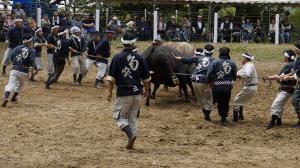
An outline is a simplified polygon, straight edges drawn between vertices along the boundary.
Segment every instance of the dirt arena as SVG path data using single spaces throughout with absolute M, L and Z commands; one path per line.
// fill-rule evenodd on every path
M 273 88 L 268 88 L 261 80 L 258 93 L 245 108 L 245 120 L 236 124 L 231 122 L 225 127 L 219 126 L 216 108 L 214 108 L 212 116 L 213 122 L 205 122 L 199 107 L 193 97 L 192 103 L 185 103 L 183 98 L 178 98 L 176 89 L 170 89 L 168 93 L 162 89 L 158 91 L 156 100 L 152 100 L 150 107 L 142 106 L 139 127 L 140 131 L 136 143 L 135 150 L 128 151 L 124 149 L 126 142 L 126 137 L 117 127 L 112 117 L 112 110 L 113 102 L 108 102 L 106 98 L 108 91 L 107 83 L 98 89 L 92 87 L 96 70 L 95 66 L 90 72 L 81 87 L 73 86 L 71 68 L 67 65 L 58 84 L 53 85 L 51 90 L 45 90 L 44 83 L 47 74 L 46 69 L 36 77 L 37 82 L 31 83 L 27 82 L 20 98 L 20 102 L 16 104 L 9 103 L 7 108 L 0 108 L 0 167 L 70 167 L 75 168 L 83 167 L 88 168 L 101 167 L 128 167 L 132 168 L 139 167 L 178 167 L 182 168 L 193 167 L 211 167 L 215 168 L 228 167 L 265 167 L 300 168 L 300 129 L 294 129 L 290 126 L 295 123 L 297 119 L 290 102 L 287 104 L 283 120 L 283 126 L 269 130 L 265 129 L 270 117 L 269 109 L 276 94 L 277 84 L 273 83 Z M 283 64 L 282 50 L 293 46 L 280 46 L 256 44 L 251 45 L 231 44 L 232 57 L 241 68 L 239 53 L 249 51 L 257 57 L 255 62 L 260 76 L 277 73 Z M 1 95 L 7 82 L 8 77 L 0 77 L 0 89 Z M 113 43 L 113 53 L 120 51 L 122 46 L 117 42 Z M 241 83 L 237 81 L 232 96 L 233 98 L 241 87 Z M 140 53 L 149 43 L 137 43 Z M 1 59 L 4 52 L 4 43 L 1 48 L 0 53 Z M 204 44 L 192 44 L 196 47 L 200 47 Z M 48 64 L 45 59 L 44 66 Z M 224 46 L 221 44 L 216 47 Z M 232 117 L 230 112 L 230 121 Z

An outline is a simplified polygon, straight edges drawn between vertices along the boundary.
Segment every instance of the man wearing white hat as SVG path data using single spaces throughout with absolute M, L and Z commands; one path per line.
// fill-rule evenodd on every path
M 18 100 L 18 96 L 24 85 L 26 79 L 27 79 L 29 71 L 34 67 L 34 51 L 32 47 L 32 41 L 33 37 L 29 34 L 25 34 L 22 39 L 23 40 L 23 44 L 15 48 L 12 53 L 12 62 L 13 66 L 11 71 L 10 74 L 8 83 L 5 88 L 4 95 L 4 99 L 2 103 L 2 107 L 6 107 L 7 103 L 8 103 L 10 94 L 14 93 L 12 97 L 11 102 L 17 102 Z
M 47 41 L 46 40 L 43 36 L 43 32 L 41 27 L 40 27 L 35 30 L 35 35 L 33 39 L 33 46 L 36 52 L 35 57 L 35 68 L 36 72 L 32 73 L 29 79 L 31 81 L 35 81 L 34 78 L 35 76 L 38 72 L 43 70 L 43 65 L 41 55 L 42 57 L 42 48 L 44 47 L 48 47 Z
M 258 80 L 258 76 L 255 67 L 251 60 L 254 60 L 254 56 L 253 56 L 248 53 L 243 53 L 242 56 L 243 57 L 242 61 L 243 67 L 237 73 L 237 77 L 243 79 L 243 87 L 241 91 L 236 96 L 233 102 L 233 121 L 237 123 L 240 118 L 240 120 L 244 120 L 243 110 L 243 106 L 254 96 L 257 91 Z
M 81 36 L 81 29 L 77 27 L 72 27 L 71 29 L 72 35 L 69 41 L 69 47 L 71 54 L 71 55 L 73 62 L 72 68 L 73 70 L 73 78 L 74 84 L 78 85 L 82 85 L 81 84 L 83 77 L 83 76 L 86 72 L 86 59 L 84 55 L 83 54 L 86 50 L 86 42 L 84 38 L 82 37 Z
M 284 107 L 286 103 L 292 95 L 294 91 L 294 87 L 296 83 L 294 79 L 293 79 L 286 81 L 280 80 L 280 78 L 287 74 L 292 73 L 291 72 L 293 68 L 295 59 L 296 59 L 296 55 L 294 51 L 292 50 L 287 50 L 283 52 L 284 58 L 285 63 L 286 63 L 279 73 L 268 77 L 269 80 L 277 80 L 280 85 L 278 93 L 271 107 L 271 113 L 272 117 L 266 129 L 270 129 L 274 127 L 276 122 L 276 125 L 281 126 L 281 121 L 283 114 Z
M 3 57 L 2 64 L 3 65 L 2 72 L 3 77 L 6 73 L 6 67 L 10 64 L 11 60 L 12 53 L 14 48 L 21 44 L 22 42 L 22 38 L 24 34 L 30 33 L 28 29 L 24 28 L 22 23 L 22 19 L 17 19 L 16 18 L 15 23 L 16 26 L 10 29 L 9 30 L 7 34 L 8 46 Z

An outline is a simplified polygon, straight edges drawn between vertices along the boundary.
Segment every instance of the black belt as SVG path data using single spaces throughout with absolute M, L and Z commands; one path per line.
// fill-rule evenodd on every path
M 246 87 L 257 86 L 257 84 L 256 84 L 250 84 L 245 86 L 248 86 Z

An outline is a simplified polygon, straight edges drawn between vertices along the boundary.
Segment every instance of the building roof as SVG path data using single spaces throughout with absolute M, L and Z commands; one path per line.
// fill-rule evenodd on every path
M 247 4 L 245 3 L 254 4 L 260 3 L 263 4 L 300 4 L 300 0 L 132 0 L 128 1 L 120 0 L 102 0 L 102 2 L 111 3 L 111 2 L 124 3 L 153 3 L 154 1 L 157 3 L 238 3 L 243 4 L 241 3 Z

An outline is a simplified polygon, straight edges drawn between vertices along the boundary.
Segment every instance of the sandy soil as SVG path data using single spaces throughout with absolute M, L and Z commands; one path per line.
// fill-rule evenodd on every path
M 217 112 L 215 107 L 212 116 L 213 122 L 205 122 L 194 97 L 192 103 L 184 103 L 183 98 L 178 98 L 176 89 L 170 89 L 168 93 L 162 89 L 158 92 L 156 100 L 152 100 L 151 107 L 142 107 L 139 126 L 140 130 L 136 144 L 135 150 L 129 151 L 125 150 L 126 137 L 117 127 L 112 117 L 112 110 L 113 102 L 106 102 L 107 90 L 107 83 L 98 89 L 92 87 L 96 69 L 92 69 L 84 81 L 84 85 L 80 87 L 71 85 L 71 68 L 67 66 L 58 84 L 53 85 L 51 90 L 46 90 L 43 83 L 46 78 L 46 70 L 37 76 L 38 82 L 31 83 L 27 82 L 20 98 L 20 102 L 16 104 L 9 104 L 7 108 L 0 108 L 0 167 L 84 167 L 88 168 L 99 167 L 193 167 L 282 167 L 296 168 L 300 167 L 300 130 L 290 128 L 296 121 L 296 117 L 290 102 L 287 104 L 283 120 L 283 126 L 267 131 L 265 127 L 269 120 L 270 116 L 269 108 L 276 94 L 277 87 L 276 83 L 272 88 L 267 88 L 262 81 L 258 93 L 245 109 L 245 120 L 237 124 L 231 123 L 225 127 L 219 126 Z M 250 50 L 258 57 L 256 62 L 260 76 L 276 73 L 282 65 L 280 56 L 283 49 L 290 46 L 281 46 L 277 47 L 266 45 L 255 45 L 251 46 L 233 45 L 233 57 L 239 62 L 238 52 Z M 2 93 L 8 78 L 0 77 L 0 92 Z M 237 82 L 232 97 L 241 89 L 241 83 Z M 114 53 L 120 50 L 117 43 L 114 47 Z M 145 43 L 139 43 L 140 51 L 145 47 Z M 4 51 L 3 46 L 0 51 L 1 57 Z

